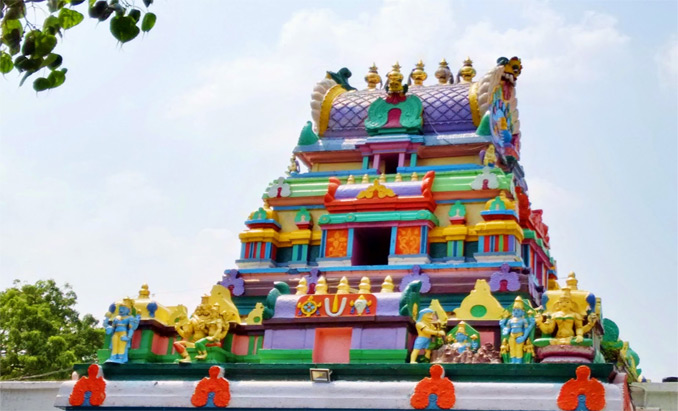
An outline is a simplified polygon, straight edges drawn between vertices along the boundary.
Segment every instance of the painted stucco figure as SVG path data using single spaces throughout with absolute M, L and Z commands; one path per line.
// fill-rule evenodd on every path
M 552 337 L 542 338 L 535 340 L 535 345 L 539 346 L 552 345 L 577 345 L 592 346 L 592 339 L 583 337 L 595 326 L 598 320 L 597 314 L 593 312 L 586 317 L 581 314 L 579 308 L 571 295 L 570 289 L 564 288 L 562 294 L 551 309 L 536 317 L 536 324 L 542 333 L 552 335 Z
M 107 335 L 111 335 L 111 354 L 107 362 L 124 363 L 128 362 L 128 355 L 133 335 L 139 324 L 140 316 L 134 311 L 134 301 L 129 298 L 125 299 L 111 306 L 104 320 L 104 327 Z
M 503 317 L 499 322 L 501 328 L 502 348 L 502 356 L 505 363 L 526 363 L 531 362 L 534 350 L 529 336 L 535 327 L 535 319 L 531 316 L 526 316 L 526 312 L 523 300 L 517 296 L 512 306 L 511 314 L 507 310 Z
M 436 320 L 435 313 L 431 308 L 421 309 L 416 323 L 417 337 L 415 340 L 413 350 L 410 357 L 410 363 L 416 363 L 420 352 L 424 350 L 426 359 L 430 360 L 431 356 L 431 351 L 429 347 L 432 337 L 443 337 L 446 333 L 443 331 L 438 329 L 434 324 Z

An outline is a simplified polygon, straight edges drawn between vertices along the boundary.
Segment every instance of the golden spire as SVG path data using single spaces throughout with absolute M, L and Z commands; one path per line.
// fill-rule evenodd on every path
M 381 76 L 377 73 L 378 68 L 374 62 L 373 64 L 369 69 L 368 73 L 366 74 L 364 78 L 367 83 L 368 90 L 375 90 L 378 83 L 381 86 L 382 82 Z
M 321 294 L 328 294 L 328 287 L 326 279 L 324 276 L 320 276 L 317 281 L 315 289 L 315 293 L 316 295 Z
M 567 277 L 566 282 L 567 286 L 572 290 L 577 290 L 578 288 L 578 281 L 574 272 L 570 272 Z
M 402 83 L 403 77 L 402 73 L 400 71 L 401 67 L 397 61 L 392 67 L 392 70 L 387 74 L 388 82 L 387 80 L 388 93 L 401 93 L 404 91 Z
M 299 283 L 296 287 L 296 295 L 303 295 L 307 294 L 308 290 L 307 281 L 305 277 L 303 277 L 299 279 Z
M 414 83 L 415 86 L 422 86 L 424 81 L 426 80 L 428 76 L 424 69 L 425 66 L 421 58 L 416 65 L 414 70 L 411 72 L 410 77 Z
M 340 281 L 338 285 L 336 294 L 349 294 L 350 292 L 350 287 L 347 279 L 345 276 L 340 279 Z
M 401 173 L 397 173 L 395 177 L 395 180 L 394 181 L 398 182 L 402 182 L 402 177 Z
M 386 183 L 386 177 L 385 173 L 382 173 L 379 178 L 379 182 L 382 183 Z
M 439 64 L 439 66 L 435 73 L 435 76 L 438 80 L 438 84 L 447 84 L 453 76 L 448 64 L 444 58 L 443 58 Z
M 150 295 L 149 287 L 146 283 L 142 285 L 140 290 L 139 293 L 138 299 L 148 299 Z
M 365 276 L 361 278 L 358 288 L 358 293 L 361 294 L 367 294 L 371 293 L 371 283 L 369 278 Z
M 347 184 L 354 184 L 355 182 L 355 177 L 353 175 L 349 175 L 347 179 Z
M 369 178 L 368 174 L 364 174 L 361 181 L 362 184 L 369 184 L 370 181 Z
M 463 63 L 463 65 L 458 72 L 457 77 L 458 82 L 464 83 L 468 83 L 472 82 L 476 74 L 476 70 L 472 66 L 473 63 L 469 56 Z
M 418 181 L 418 174 L 416 172 L 412 172 L 411 177 L 411 181 Z
M 394 292 L 394 286 L 392 278 L 389 274 L 384 280 L 384 281 L 381 286 L 381 293 L 390 293 Z

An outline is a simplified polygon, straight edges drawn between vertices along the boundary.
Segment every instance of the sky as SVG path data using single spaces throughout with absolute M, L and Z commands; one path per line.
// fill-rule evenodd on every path
M 165 305 L 185 304 L 191 310 L 239 255 L 238 235 L 248 214 L 262 205 L 261 196 L 269 183 L 283 175 L 303 124 L 310 119 L 310 93 L 326 71 L 347 67 L 354 73 L 350 83 L 362 88 L 366 69 L 375 61 L 383 76 L 397 60 L 408 71 L 421 57 L 434 84 L 436 64 L 445 57 L 454 71 L 470 55 L 480 78 L 500 56 L 520 56 L 524 68 L 517 85 L 522 135 L 522 159 L 533 209 L 543 208 L 561 280 L 574 270 L 582 287 L 602 298 L 603 315 L 615 321 L 640 357 L 644 374 L 655 381 L 678 372 L 678 220 L 677 216 L 678 4 L 672 1 L 627 2 L 459 1 L 293 1 L 279 2 L 213 0 L 188 9 L 185 2 L 157 1 L 151 8 L 159 17 L 154 31 L 121 47 L 110 35 L 107 25 L 86 21 L 66 34 L 58 47 L 69 70 L 64 86 L 36 96 L 29 84 L 18 88 L 19 76 L 12 72 L 0 80 L 0 288 L 10 287 L 14 278 L 29 282 L 49 278 L 71 284 L 78 296 L 78 310 L 102 318 L 110 302 L 133 295 L 147 282 L 155 299 Z

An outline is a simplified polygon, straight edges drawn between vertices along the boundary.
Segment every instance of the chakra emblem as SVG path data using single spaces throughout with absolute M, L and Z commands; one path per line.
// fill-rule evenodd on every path
M 313 300 L 313 296 L 309 296 L 309 298 L 304 302 L 299 302 L 296 307 L 299 308 L 300 314 L 308 317 L 317 313 L 318 313 L 318 309 L 322 306 L 322 302 L 317 302 Z

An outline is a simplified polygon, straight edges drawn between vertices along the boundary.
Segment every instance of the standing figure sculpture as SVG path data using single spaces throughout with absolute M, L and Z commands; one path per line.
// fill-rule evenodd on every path
M 106 362 L 121 363 L 126 363 L 128 360 L 128 354 L 134 332 L 138 327 L 140 320 L 140 315 L 133 314 L 134 305 L 134 301 L 128 297 L 119 302 L 111 306 L 103 321 L 106 334 L 111 336 L 111 354 L 109 358 Z M 115 314 L 117 307 L 117 316 Z
M 431 355 L 431 350 L 429 347 L 432 337 L 445 337 L 445 332 L 437 328 L 434 323 L 435 321 L 435 313 L 431 308 L 421 309 L 417 320 L 416 327 L 418 336 L 415 340 L 413 350 L 410 357 L 410 363 L 417 363 L 417 359 L 421 350 L 425 350 L 425 357 L 430 361 Z
M 502 356 L 505 363 L 524 363 L 531 362 L 533 349 L 530 338 L 531 333 L 535 327 L 535 319 L 530 316 L 526 318 L 526 314 L 523 300 L 517 296 L 512 306 L 512 311 L 510 315 L 507 310 L 499 322 L 501 329 L 503 351 Z

